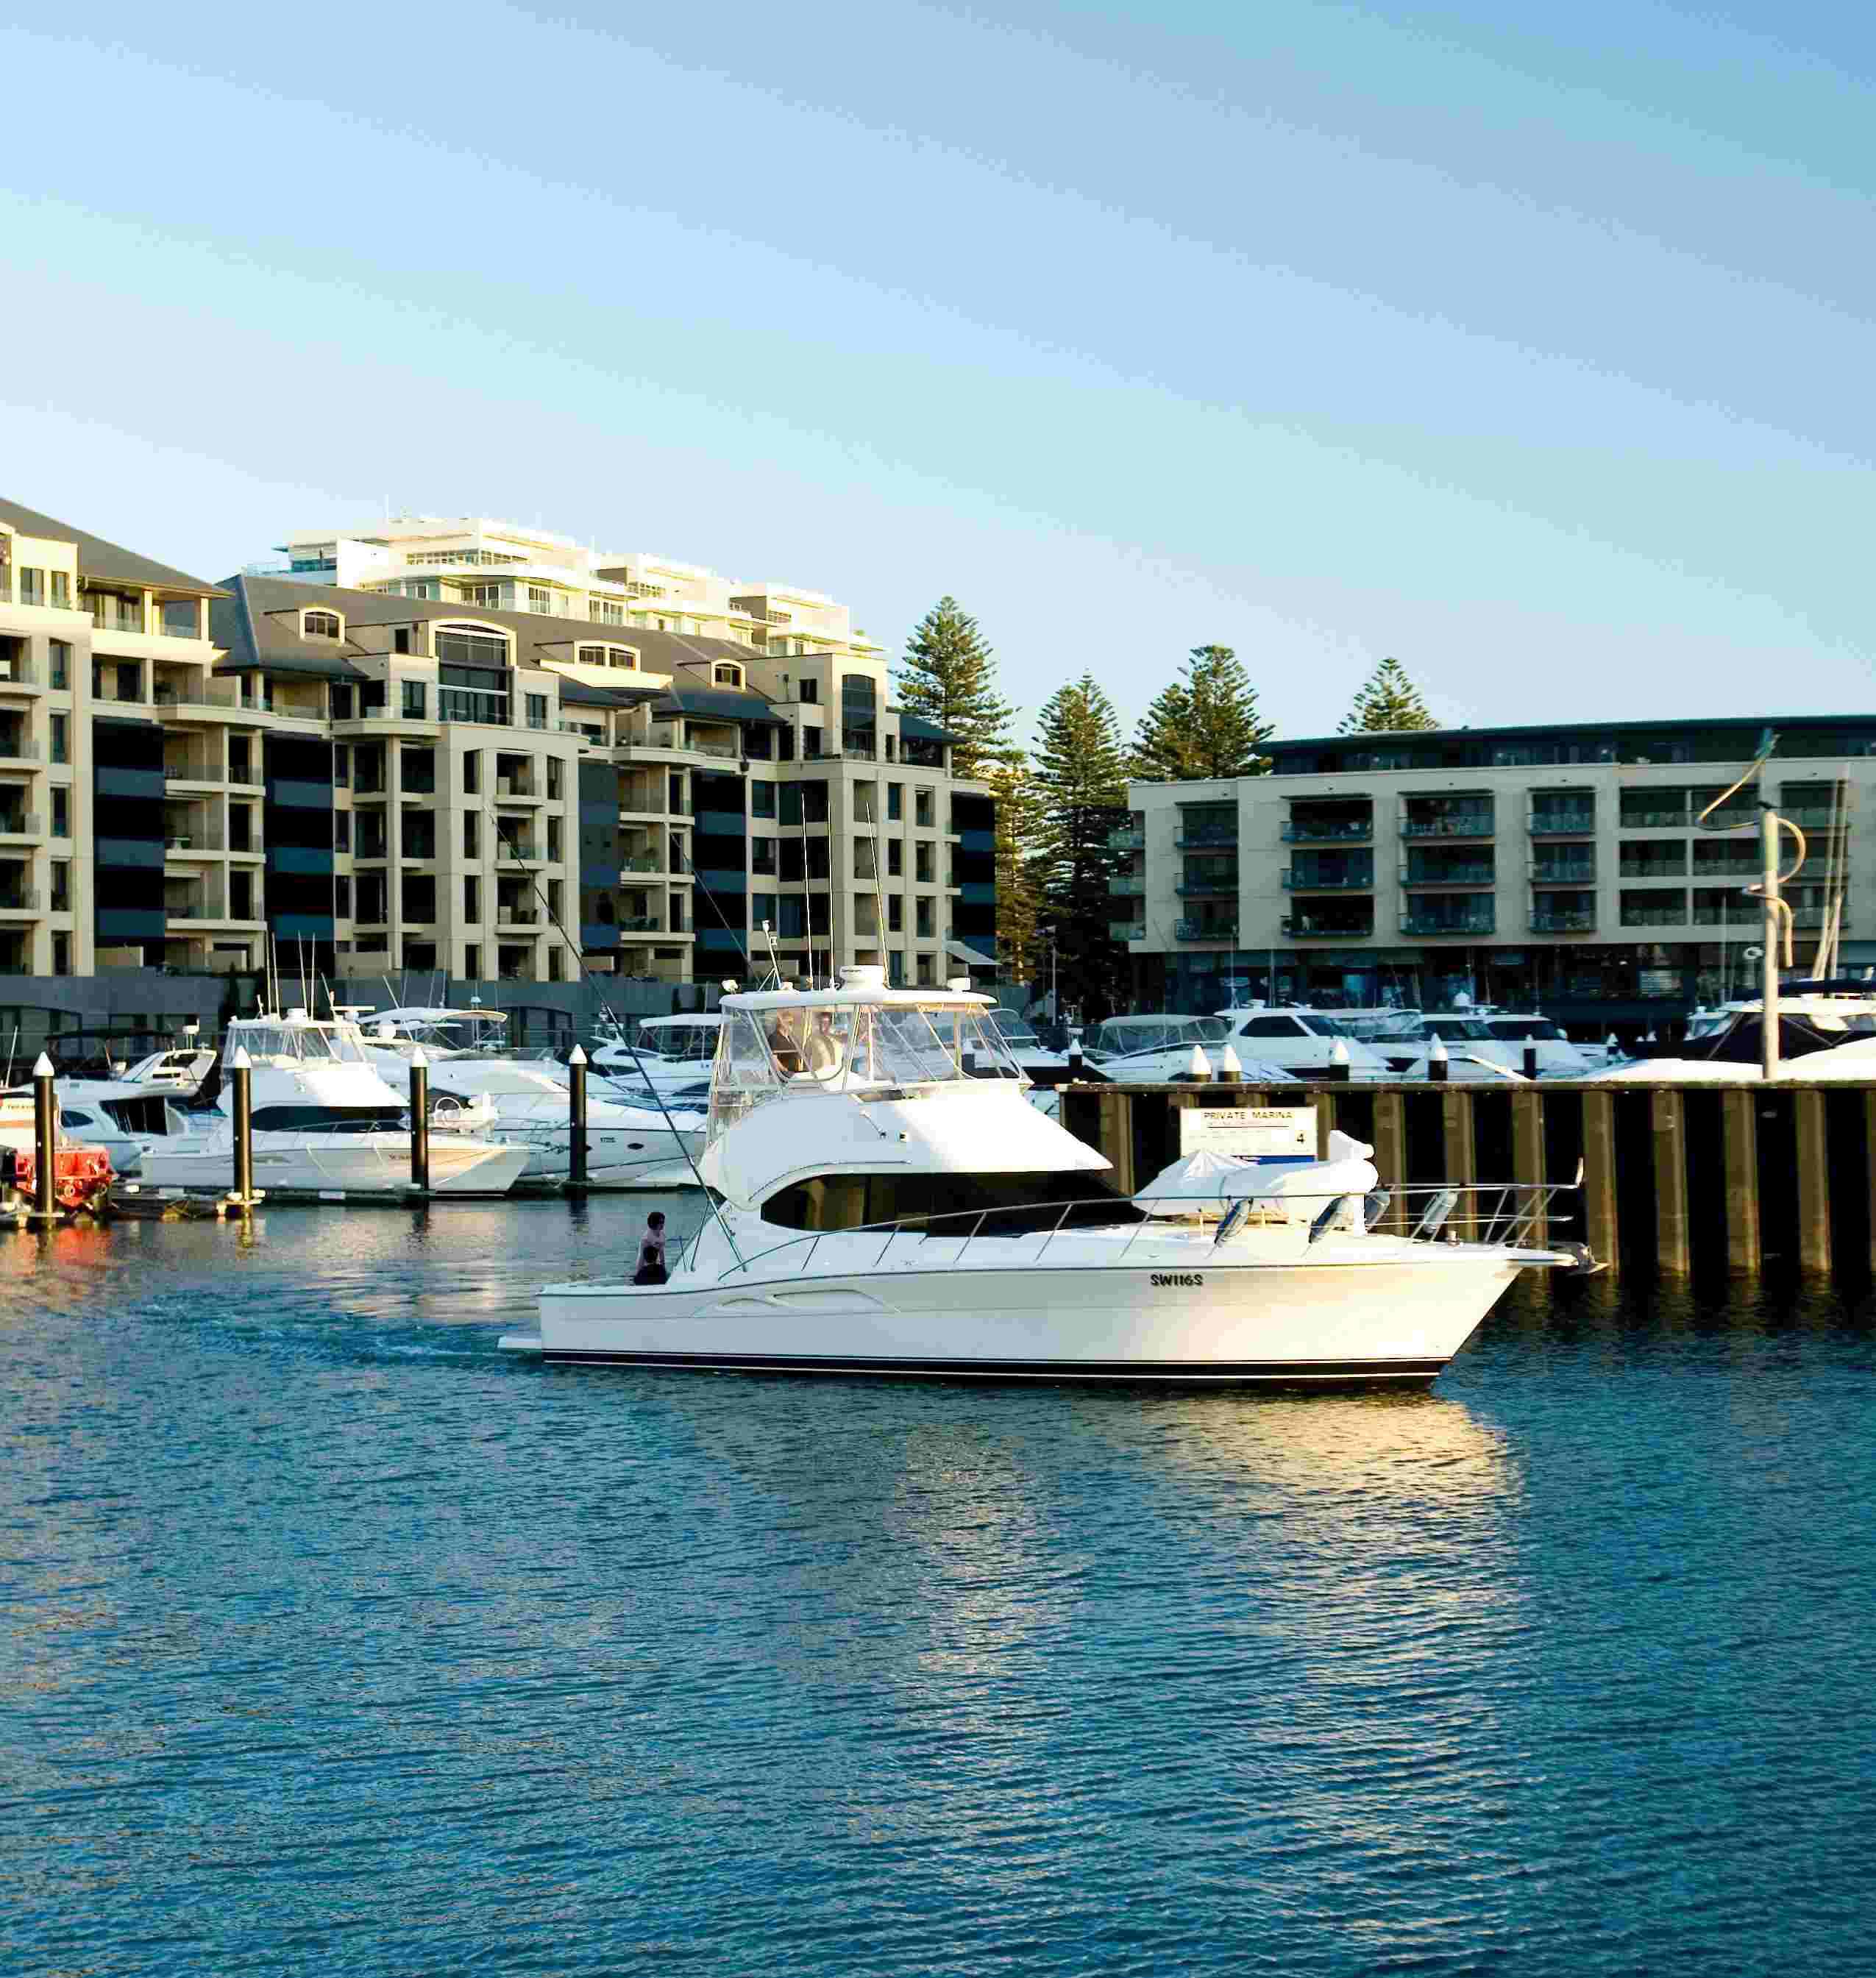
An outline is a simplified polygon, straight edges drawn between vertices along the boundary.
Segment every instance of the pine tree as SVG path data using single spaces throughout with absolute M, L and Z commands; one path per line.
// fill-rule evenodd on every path
M 1035 862 L 1042 810 L 1027 759 L 1021 751 L 1013 750 L 984 772 L 995 804 L 994 862 L 999 958 L 1008 980 L 1027 982 L 1037 966 L 1041 898 Z
M 1137 726 L 1130 762 L 1130 774 L 1140 780 L 1166 782 L 1232 777 L 1266 772 L 1271 764 L 1258 750 L 1274 730 L 1259 717 L 1256 692 L 1231 647 L 1209 644 L 1193 649 L 1183 670 L 1184 677 L 1171 682 L 1153 702 Z
M 1110 936 L 1108 879 L 1115 864 L 1108 835 L 1127 815 L 1126 769 L 1117 719 L 1111 704 L 1091 674 L 1059 688 L 1041 712 L 1034 782 L 1041 812 L 1035 864 L 1044 909 L 1055 939 L 1057 967 L 1064 999 L 1080 1004 L 1087 1014 L 1101 1014 L 1125 995 L 1125 954 Z
M 1419 692 L 1397 660 L 1389 657 L 1385 660 L 1361 690 L 1337 732 L 1345 734 L 1434 729 L 1441 726 L 1425 706 Z
M 994 661 L 974 620 L 947 594 L 927 614 L 913 633 L 898 670 L 895 686 L 902 709 L 941 726 L 953 737 L 952 761 L 955 775 L 974 779 L 983 776 L 988 763 L 1010 752 L 1011 709 L 995 691 Z

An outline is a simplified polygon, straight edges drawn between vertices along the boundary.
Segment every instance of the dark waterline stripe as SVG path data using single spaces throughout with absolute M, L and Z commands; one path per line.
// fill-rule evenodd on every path
M 1443 1360 L 1219 1362 L 1147 1361 L 949 1361 L 862 1357 L 667 1353 L 542 1349 L 532 1357 L 556 1363 L 607 1364 L 670 1370 L 906 1376 L 940 1379 L 1160 1381 L 1189 1383 L 1290 1381 L 1315 1385 L 1431 1383 L 1448 1363 Z

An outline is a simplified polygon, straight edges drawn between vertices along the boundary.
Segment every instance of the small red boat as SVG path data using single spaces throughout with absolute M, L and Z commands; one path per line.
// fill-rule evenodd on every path
M 69 1212 L 90 1209 L 101 1205 L 108 1195 L 115 1178 L 108 1156 L 102 1148 L 81 1144 L 67 1144 L 55 1149 L 55 1199 L 60 1207 Z M 0 1168 L 11 1164 L 12 1185 L 29 1199 L 36 1195 L 37 1166 L 35 1151 L 31 1146 L 0 1147 Z

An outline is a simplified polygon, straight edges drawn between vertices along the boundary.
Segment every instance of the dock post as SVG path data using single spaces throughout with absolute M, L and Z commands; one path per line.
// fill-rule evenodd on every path
M 1801 1268 L 1809 1273 L 1828 1273 L 1831 1267 L 1828 1159 L 1825 1091 L 1800 1089 L 1795 1093 L 1796 1152 L 1798 1168 L 1798 1246 Z
M 1606 1090 L 1589 1089 L 1581 1094 L 1584 1179 L 1583 1194 L 1586 1240 L 1596 1260 L 1613 1273 L 1620 1268 L 1613 1093 Z
M 1471 1187 L 1475 1180 L 1475 1165 L 1473 1093 L 1464 1087 L 1449 1087 L 1441 1095 L 1444 1179 L 1448 1186 L 1464 1189 Z M 1474 1204 L 1463 1201 L 1460 1206 L 1461 1223 L 1468 1219 Z
M 1130 1196 L 1134 1191 L 1131 1100 L 1133 1094 L 1123 1087 L 1103 1087 L 1099 1091 L 1099 1111 L 1101 1149 L 1111 1163 L 1110 1182 L 1120 1193 Z
M 570 1140 L 568 1188 L 584 1190 L 588 1185 L 587 1059 L 582 1047 L 576 1043 L 569 1057 Z
M 28 1220 L 49 1224 L 58 1220 L 56 1164 L 58 1126 L 58 1112 L 55 1090 L 55 1069 L 48 1054 L 42 1050 L 33 1067 L 35 1161 L 35 1197 Z
M 230 1063 L 233 1110 L 233 1191 L 228 1199 L 228 1205 L 245 1211 L 252 1208 L 257 1199 L 253 1186 L 251 1087 L 251 1060 L 245 1046 L 238 1046 Z
M 1545 1139 L 1543 1093 L 1534 1086 L 1513 1089 L 1511 1097 L 1513 1179 L 1517 1183 L 1540 1186 L 1550 1179 L 1545 1173 Z M 1529 1225 L 1529 1240 L 1534 1247 L 1542 1247 L 1549 1242 L 1547 1210 L 1539 1208 Z
M 1663 1088 L 1651 1093 L 1654 1186 L 1656 1210 L 1658 1265 L 1663 1272 L 1684 1276 L 1692 1269 L 1684 1099 L 1679 1090 Z
M 427 1193 L 430 1186 L 428 1059 L 420 1046 L 414 1050 L 410 1061 L 411 1136 L 411 1184 L 413 1189 Z
M 1728 1263 L 1730 1272 L 1742 1274 L 1755 1273 L 1761 1266 L 1762 1252 L 1756 1136 L 1757 1088 L 1733 1088 L 1722 1091 L 1721 1099 Z
M 1402 1226 L 1401 1191 L 1408 1184 L 1404 1093 L 1396 1085 L 1375 1092 L 1373 1103 L 1374 1162 L 1381 1187 L 1393 1191 L 1394 1200 L 1383 1218 L 1381 1228 L 1397 1233 Z

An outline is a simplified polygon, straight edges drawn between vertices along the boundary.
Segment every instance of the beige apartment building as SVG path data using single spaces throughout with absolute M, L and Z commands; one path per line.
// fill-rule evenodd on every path
M 1581 1027 L 1673 1020 L 1699 1003 L 1753 993 L 1762 910 L 1744 889 L 1759 875 L 1761 796 L 1808 834 L 1807 862 L 1791 888 L 1799 969 L 1808 968 L 1841 885 L 1841 968 L 1876 968 L 1876 716 L 1697 719 L 1340 736 L 1269 743 L 1272 774 L 1213 783 L 1132 784 L 1130 821 L 1115 833 L 1113 932 L 1132 954 L 1139 1006 L 1199 1013 L 1256 997 L 1351 1007 L 1391 1002 L 1444 1007 L 1459 996 L 1544 1013 Z M 1768 769 L 1701 829 L 1698 815 L 1748 770 L 1768 728 L 1777 738 Z

